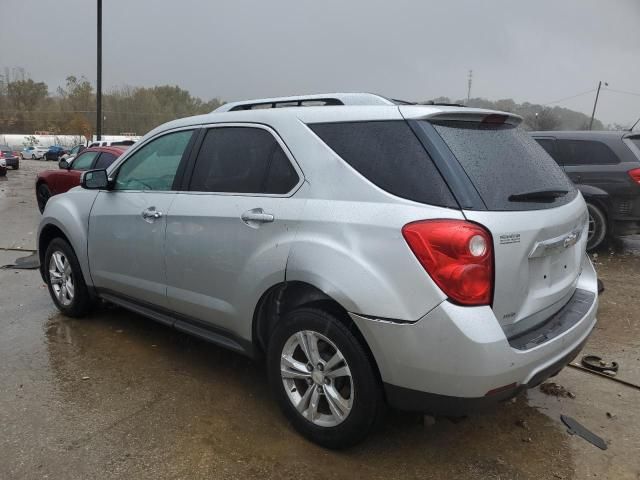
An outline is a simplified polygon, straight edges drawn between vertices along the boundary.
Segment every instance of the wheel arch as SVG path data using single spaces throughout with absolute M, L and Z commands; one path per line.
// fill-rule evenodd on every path
M 374 356 L 364 336 L 343 306 L 337 301 L 320 289 L 309 283 L 301 281 L 285 281 L 272 286 L 262 295 L 255 308 L 252 325 L 252 335 L 253 343 L 257 352 L 265 353 L 268 345 L 269 338 L 279 321 L 289 312 L 297 308 L 304 307 L 317 308 L 332 314 L 347 327 L 352 334 L 356 337 L 366 351 L 377 377 L 381 381 L 380 371 Z

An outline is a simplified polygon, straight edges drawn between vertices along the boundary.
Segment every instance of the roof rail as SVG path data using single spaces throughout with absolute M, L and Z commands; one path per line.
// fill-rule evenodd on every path
M 227 103 L 214 110 L 215 113 L 234 111 L 270 108 L 314 106 L 355 105 L 395 105 L 393 101 L 379 95 L 368 93 L 329 93 L 325 94 L 318 94 L 284 97 L 280 97 L 250 100 Z

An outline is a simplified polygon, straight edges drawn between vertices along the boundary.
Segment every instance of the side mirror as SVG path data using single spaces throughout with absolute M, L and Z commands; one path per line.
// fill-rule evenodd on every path
M 61 159 L 58 164 L 60 169 L 69 169 L 70 167 L 70 166 L 66 159 Z
M 106 169 L 99 169 L 97 170 L 91 170 L 84 172 L 81 178 L 81 184 L 82 188 L 89 189 L 109 189 L 109 181 Z

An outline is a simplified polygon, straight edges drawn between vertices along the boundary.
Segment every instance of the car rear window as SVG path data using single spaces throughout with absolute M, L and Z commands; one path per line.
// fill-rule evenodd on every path
M 488 210 L 532 210 L 556 207 L 570 202 L 576 195 L 576 190 L 564 172 L 536 141 L 521 128 L 508 124 L 491 124 L 463 121 L 431 121 L 431 123 L 455 156 L 480 195 Z M 515 201 L 508 199 L 513 195 L 549 190 L 565 190 L 569 192 L 565 195 L 554 199 Z
M 393 195 L 422 203 L 453 208 L 458 208 L 456 201 L 428 154 L 407 123 L 401 120 L 389 121 L 350 122 L 309 124 L 309 128 L 338 155 L 352 167 L 374 184 Z

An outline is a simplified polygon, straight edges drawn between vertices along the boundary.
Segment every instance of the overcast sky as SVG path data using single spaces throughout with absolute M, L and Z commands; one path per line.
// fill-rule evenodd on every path
M 637 93 L 633 95 L 603 91 L 596 116 L 605 122 L 629 123 L 640 117 L 640 0 L 475 1 L 271 0 L 103 0 L 103 89 L 119 85 L 146 86 L 175 83 L 206 100 L 216 96 L 225 100 L 332 91 L 370 91 L 397 98 L 419 101 L 445 95 L 454 99 L 466 97 L 468 69 L 473 69 L 472 97 L 505 98 L 544 104 L 596 88 L 599 79 L 609 82 L 610 89 Z M 51 92 L 70 74 L 83 75 L 95 83 L 96 0 L 0 0 L 0 67 L 22 67 L 36 80 L 46 81 Z M 557 103 L 590 114 L 595 93 Z

